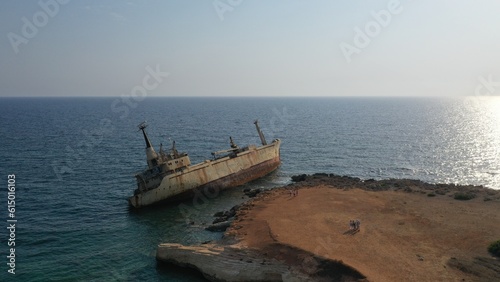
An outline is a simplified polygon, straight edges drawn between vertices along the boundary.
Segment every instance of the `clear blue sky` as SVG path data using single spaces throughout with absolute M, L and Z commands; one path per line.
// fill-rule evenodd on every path
M 168 77 L 160 77 L 161 83 L 148 79 L 148 96 L 307 96 L 434 95 L 474 95 L 481 76 L 499 83 L 495 96 L 500 94 L 500 1 L 409 1 L 340 1 L 324 0 L 310 1 L 216 0 L 73 1 L 55 6 L 56 0 L 27 1 L 5 0 L 0 2 L 0 96 L 110 96 L 129 95 L 149 74 L 147 67 L 169 73 Z M 347 56 L 341 46 L 350 46 L 358 51 Z M 362 40 L 357 30 L 361 30 L 370 42 Z M 51 3 L 47 12 L 39 3 Z M 376 21 L 372 11 L 378 13 L 383 20 Z M 23 18 L 36 28 L 36 32 L 29 28 Z M 367 26 L 372 35 L 366 35 Z

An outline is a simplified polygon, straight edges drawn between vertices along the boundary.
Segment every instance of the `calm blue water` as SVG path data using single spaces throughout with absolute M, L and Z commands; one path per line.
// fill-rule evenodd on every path
M 6 191 L 8 174 L 16 174 L 16 216 L 18 220 L 16 232 L 16 278 L 25 281 L 139 281 L 200 281 L 196 276 L 157 266 L 154 255 L 157 244 L 162 242 L 197 243 L 220 238 L 220 234 L 203 231 L 204 224 L 213 221 L 212 214 L 244 201 L 241 187 L 193 201 L 137 212 L 128 211 L 126 199 L 135 188 L 134 173 L 145 167 L 144 142 L 136 126 L 142 121 L 147 120 L 150 138 L 157 149 L 161 141 L 166 147 L 174 139 L 179 150 L 189 152 L 193 164 L 210 157 L 210 152 L 228 148 L 231 135 L 237 144 L 260 143 L 252 121 L 257 117 L 267 139 L 282 138 L 282 165 L 278 171 L 246 186 L 268 188 L 288 183 L 290 175 L 301 173 L 327 172 L 364 178 L 412 178 L 432 182 L 480 184 L 500 190 L 500 97 L 449 99 L 421 98 L 148 98 L 144 101 L 127 104 L 116 98 L 0 98 L 0 170 L 2 182 L 0 252 L 3 259 L 0 275 L 1 282 L 12 277 L 7 274 Z

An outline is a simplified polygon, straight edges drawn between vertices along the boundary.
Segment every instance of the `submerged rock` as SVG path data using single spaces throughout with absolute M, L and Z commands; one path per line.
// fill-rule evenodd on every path
M 240 206 L 241 205 L 235 205 L 228 211 L 220 211 L 214 214 L 214 218 L 215 217 L 217 218 L 211 223 L 214 225 L 227 221 L 228 221 L 233 218 L 236 214 L 236 212 Z M 213 227 L 213 229 L 217 229 L 219 228 Z M 214 230 L 210 230 L 208 231 L 212 231 Z M 221 231 L 225 231 L 225 228 L 224 230 Z
M 305 181 L 307 177 L 307 175 L 306 174 L 303 174 L 299 175 L 295 175 L 291 177 L 292 181 L 294 182 L 298 182 Z
M 263 191 L 261 190 L 263 189 L 258 188 L 256 189 L 252 189 L 245 192 L 244 191 L 245 195 L 246 195 L 250 198 L 252 198 L 256 196 Z
M 214 224 L 212 224 L 205 228 L 205 230 L 215 232 L 224 232 L 229 227 L 231 223 L 228 221 L 224 221 L 222 222 L 218 222 Z

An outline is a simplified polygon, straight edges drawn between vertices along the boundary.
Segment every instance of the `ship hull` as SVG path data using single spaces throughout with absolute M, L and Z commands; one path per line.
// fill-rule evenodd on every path
M 271 144 L 251 149 L 240 154 L 235 157 L 225 157 L 221 159 L 205 162 L 190 166 L 181 172 L 165 176 L 158 187 L 147 191 L 139 193 L 129 198 L 130 205 L 136 208 L 142 207 L 168 201 L 175 201 L 190 197 L 192 197 L 197 190 L 207 191 L 207 193 L 213 194 L 218 191 L 241 185 L 248 182 L 261 177 L 275 170 L 280 164 L 280 140 L 275 140 Z

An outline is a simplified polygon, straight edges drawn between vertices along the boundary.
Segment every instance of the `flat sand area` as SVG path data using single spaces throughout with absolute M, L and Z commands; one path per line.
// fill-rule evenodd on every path
M 294 267 L 306 273 L 313 274 L 320 266 L 317 258 L 341 261 L 359 272 L 370 281 L 500 281 L 499 262 L 487 252 L 487 246 L 492 242 L 500 239 L 500 193 L 493 193 L 491 199 L 480 196 L 468 201 L 455 200 L 451 194 L 429 196 L 426 191 L 368 191 L 355 188 L 343 189 L 320 184 L 310 187 L 299 187 L 297 196 L 292 196 L 288 187 L 263 193 L 240 209 L 234 222 L 226 234 L 238 237 L 240 246 L 257 249 L 265 255 L 286 261 Z M 284 251 L 285 247 L 299 250 L 315 255 L 311 257 L 297 256 Z M 349 224 L 350 219 L 359 219 L 361 223 L 359 232 L 350 231 Z

